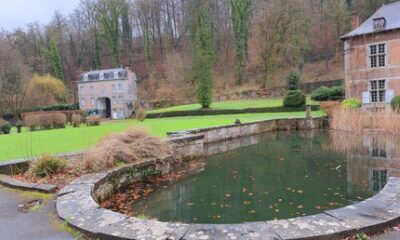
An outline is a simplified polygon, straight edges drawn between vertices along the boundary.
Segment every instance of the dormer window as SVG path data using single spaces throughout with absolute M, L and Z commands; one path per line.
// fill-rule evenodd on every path
M 100 73 L 99 75 L 99 79 L 102 80 L 104 80 L 104 73 Z
M 386 19 L 382 17 L 383 18 L 379 18 L 373 19 L 373 27 L 374 31 L 380 31 L 385 29 L 386 27 Z
M 88 81 L 88 74 L 85 74 L 84 77 L 84 81 Z
M 118 72 L 114 72 L 114 79 L 118 79 L 119 77 L 118 76 Z

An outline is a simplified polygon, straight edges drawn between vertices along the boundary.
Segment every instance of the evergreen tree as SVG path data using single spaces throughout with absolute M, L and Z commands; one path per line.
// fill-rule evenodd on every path
M 210 9 L 210 2 L 206 1 L 196 1 L 195 5 L 193 24 L 193 64 L 192 69 L 193 79 L 197 85 L 197 97 L 199 102 L 202 106 L 202 108 L 209 108 L 212 102 L 213 88 L 213 67 L 214 57 L 212 35 Z
M 234 34 L 235 56 L 235 66 L 236 80 L 238 84 L 242 84 L 245 80 L 245 75 L 244 71 L 247 52 L 248 42 L 248 38 L 249 18 L 251 11 L 252 0 L 230 0 L 231 12 L 231 18 L 233 29 Z
M 49 48 L 46 52 L 47 55 L 51 63 L 55 77 L 60 80 L 63 81 L 64 81 L 64 77 L 62 64 L 61 59 L 57 45 L 57 42 L 53 34 L 51 33 L 50 32 L 49 41 Z

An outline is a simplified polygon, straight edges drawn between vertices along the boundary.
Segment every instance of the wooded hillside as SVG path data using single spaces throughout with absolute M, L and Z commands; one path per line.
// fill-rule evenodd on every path
M 11 32 L 1 31 L 0 37 L 0 113 L 10 111 L 10 108 L 29 107 L 30 103 L 24 87 L 34 73 L 41 75 L 49 73 L 64 82 L 68 90 L 64 100 L 68 102 L 76 102 L 76 82 L 80 73 L 93 69 L 130 66 L 137 74 L 140 99 L 173 102 L 195 101 L 195 90 L 193 65 L 196 61 L 195 54 L 209 54 L 196 52 L 196 31 L 204 31 L 196 27 L 199 20 L 197 11 L 200 4 L 208 3 L 205 24 L 210 24 L 212 52 L 212 81 L 214 85 L 214 96 L 227 95 L 233 92 L 264 88 L 285 87 L 285 76 L 292 70 L 301 72 L 301 82 L 341 78 L 343 74 L 342 44 L 338 37 L 350 30 L 352 21 L 358 16 L 361 22 L 368 17 L 383 4 L 395 1 L 375 0 L 214 0 L 210 1 L 190 0 L 82 0 L 77 8 L 69 16 L 55 12 L 52 21 L 44 26 L 34 23 Z

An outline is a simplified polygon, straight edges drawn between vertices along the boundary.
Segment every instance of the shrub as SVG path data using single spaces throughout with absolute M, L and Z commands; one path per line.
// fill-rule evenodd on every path
M 391 101 L 391 106 L 393 110 L 399 110 L 400 108 L 400 96 L 398 96 L 394 97 Z
M 48 115 L 51 118 L 52 122 L 53 128 L 65 128 L 67 123 L 67 116 L 65 114 L 61 113 L 52 113 Z
M 290 90 L 295 90 L 299 89 L 300 85 L 300 75 L 295 71 L 291 71 L 289 75 L 287 76 L 288 88 Z
M 331 89 L 327 87 L 323 86 L 312 92 L 311 98 L 312 100 L 321 101 L 326 101 L 330 99 L 331 93 Z
M 71 118 L 71 121 L 74 128 L 80 127 L 80 126 L 82 119 L 81 115 L 77 114 L 73 114 Z
M 130 163 L 147 159 L 153 159 L 155 158 L 160 159 L 170 155 L 171 154 L 171 150 L 168 144 L 164 141 L 158 138 L 150 136 L 146 131 L 139 129 L 131 129 L 125 132 L 116 134 L 112 134 L 106 137 L 97 145 L 84 153 L 82 161 L 80 163 L 80 169 L 92 171 L 97 171 L 106 169 L 115 166 L 117 162 Z
M 337 100 L 342 99 L 344 98 L 344 94 L 345 94 L 343 86 L 337 86 L 329 88 L 330 87 L 327 87 L 323 86 L 312 92 L 311 98 L 312 100 L 321 101 Z
M 86 118 L 86 125 L 89 126 L 99 126 L 100 124 L 100 117 L 97 115 L 91 115 L 87 117 Z
M 135 112 L 135 119 L 139 121 L 144 121 L 146 118 L 147 114 L 144 108 L 138 108 Z
M 345 94 L 344 87 L 342 86 L 334 86 L 336 87 L 331 87 L 330 89 L 331 91 L 330 96 L 330 100 L 339 100 L 344 98 Z
M 11 128 L 12 127 L 10 123 L 9 122 L 4 120 L 5 119 L 0 118 L 0 133 L 6 134 L 10 134 Z
M 43 156 L 38 158 L 31 163 L 28 172 L 38 177 L 49 177 L 60 172 L 64 170 L 66 166 L 66 161 L 60 158 L 55 157 L 53 156 L 45 155 Z
M 44 130 L 48 130 L 52 128 L 53 126 L 53 121 L 51 117 L 47 114 L 40 114 L 38 115 L 39 119 L 39 123 L 40 129 Z
M 11 124 L 7 122 L 8 123 L 6 123 L 2 125 L 1 124 L 1 129 L 2 133 L 6 134 L 10 134 L 12 126 Z
M 29 115 L 24 118 L 24 120 L 25 126 L 29 128 L 30 131 L 36 131 L 40 126 L 40 122 L 39 115 Z
M 284 98 L 283 103 L 283 105 L 286 107 L 301 107 L 305 105 L 306 103 L 306 97 L 301 90 L 290 90 L 290 92 L 289 90 Z
M 356 98 L 347 98 L 349 99 L 345 99 L 341 104 L 342 107 L 347 108 L 360 108 L 362 104 L 360 100 Z
M 17 133 L 21 133 L 22 128 L 23 126 L 23 122 L 19 120 L 16 122 Z

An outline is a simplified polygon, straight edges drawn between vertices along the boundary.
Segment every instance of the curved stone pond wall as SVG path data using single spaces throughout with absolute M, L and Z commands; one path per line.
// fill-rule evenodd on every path
M 362 202 L 342 208 L 326 211 L 316 215 L 302 217 L 284 220 L 252 222 L 239 224 L 197 224 L 171 223 L 130 217 L 116 212 L 101 208 L 98 203 L 114 192 L 142 179 L 143 170 L 150 169 L 161 170 L 163 174 L 178 170 L 185 165 L 196 161 L 185 161 L 183 160 L 230 150 L 248 144 L 252 140 L 240 141 L 236 144 L 210 148 L 206 147 L 208 143 L 245 136 L 249 136 L 259 133 L 277 130 L 306 129 L 305 120 L 294 119 L 281 121 L 263 121 L 242 125 L 235 125 L 182 132 L 171 134 L 169 140 L 175 147 L 174 156 L 165 159 L 151 160 L 133 164 L 101 173 L 86 175 L 74 181 L 60 191 L 57 200 L 57 211 L 60 217 L 65 220 L 72 226 L 101 239 L 339 239 L 363 231 L 367 233 L 373 232 L 400 221 L 400 178 L 391 177 L 383 190 L 373 197 Z M 323 128 L 324 119 L 314 119 L 314 128 Z

